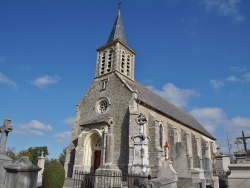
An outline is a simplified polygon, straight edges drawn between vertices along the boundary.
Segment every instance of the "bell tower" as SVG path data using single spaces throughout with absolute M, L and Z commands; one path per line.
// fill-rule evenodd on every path
M 101 47 L 97 49 L 97 53 L 96 70 L 95 77 L 101 77 L 105 75 L 109 74 L 113 72 L 116 72 L 127 78 L 131 80 L 134 80 L 134 68 L 135 52 L 131 49 L 129 48 L 127 44 L 123 25 L 121 15 L 120 7 L 119 5 L 118 13 L 112 30 L 108 39 L 107 43 Z

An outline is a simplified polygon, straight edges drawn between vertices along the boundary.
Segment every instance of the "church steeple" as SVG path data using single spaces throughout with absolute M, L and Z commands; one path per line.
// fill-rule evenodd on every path
M 117 16 L 111 32 L 107 43 L 113 42 L 114 40 L 119 39 L 124 43 L 126 44 L 126 38 L 123 25 L 121 15 L 120 7 L 119 7 Z
M 106 44 L 103 46 L 97 49 L 98 54 L 97 55 L 96 72 L 95 77 L 97 78 L 98 77 L 107 76 L 112 73 L 115 72 L 131 80 L 134 80 L 134 66 L 135 52 L 127 46 L 125 34 L 123 25 L 121 17 L 120 4 L 119 2 L 119 7 L 117 16 L 111 32 L 108 40 Z

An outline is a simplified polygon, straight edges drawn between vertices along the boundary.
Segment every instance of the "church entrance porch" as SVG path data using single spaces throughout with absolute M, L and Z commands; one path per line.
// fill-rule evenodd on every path
M 101 147 L 102 143 L 101 139 L 101 135 L 99 135 L 95 130 L 91 130 L 93 131 L 90 131 L 88 135 L 87 135 L 85 139 L 85 143 L 86 143 L 84 152 L 83 157 L 85 166 L 86 166 L 90 167 L 89 172 L 95 172 L 98 167 L 100 166 L 101 156 Z
M 102 131 L 101 131 L 97 129 L 93 129 L 89 131 L 83 131 L 78 137 L 78 144 L 75 150 L 76 151 L 75 156 L 75 161 L 74 170 L 81 171 L 88 173 L 93 173 L 98 169 L 101 164 L 102 154 L 103 156 L 102 147 Z

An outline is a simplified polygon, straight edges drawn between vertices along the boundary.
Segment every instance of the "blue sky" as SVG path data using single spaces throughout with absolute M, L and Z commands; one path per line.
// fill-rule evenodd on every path
M 149 0 L 145 1 L 133 0 L 125 0 L 122 5 L 122 17 L 128 44 L 136 53 L 135 80 L 148 87 L 163 97 L 191 114 L 218 139 L 217 142 L 223 150 L 227 152 L 226 132 L 228 132 L 230 143 L 236 148 L 233 139 L 241 134 L 241 130 L 245 131 L 246 136 L 250 136 L 250 21 L 250 0 Z M 76 0 L 72 1 L 60 0 L 44 0 L 28 1 L 11 0 L 0 2 L 0 126 L 6 118 L 10 118 L 14 129 L 8 138 L 7 147 L 16 147 L 18 151 L 29 147 L 42 146 L 47 146 L 50 154 L 49 158 L 57 158 L 64 148 L 69 145 L 71 123 L 76 113 L 76 105 L 81 99 L 93 81 L 96 61 L 96 49 L 106 43 L 117 14 L 117 1 L 113 0 L 102 1 L 98 0 Z

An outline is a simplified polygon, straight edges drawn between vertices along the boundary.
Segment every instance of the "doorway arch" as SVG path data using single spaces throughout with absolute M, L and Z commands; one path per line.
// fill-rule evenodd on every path
M 95 172 L 96 169 L 100 166 L 101 158 L 101 157 L 102 135 L 100 131 L 96 129 L 93 129 L 87 134 L 83 143 L 84 148 L 83 155 L 83 165 L 84 165 L 87 172 Z

